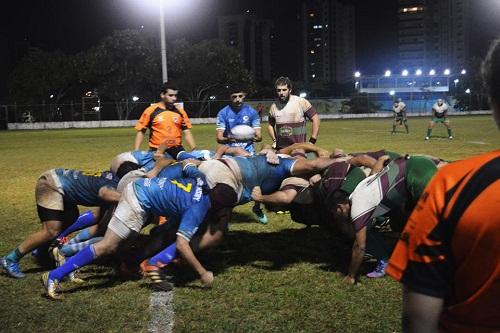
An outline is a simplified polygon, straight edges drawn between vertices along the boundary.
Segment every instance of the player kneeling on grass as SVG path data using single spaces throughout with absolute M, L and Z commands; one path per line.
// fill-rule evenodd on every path
M 101 206 L 119 201 L 120 193 L 115 190 L 120 177 L 129 171 L 127 163 L 117 171 L 117 177 L 108 171 L 94 174 L 87 174 L 81 171 L 65 169 L 52 169 L 42 174 L 37 181 L 35 192 L 38 215 L 42 223 L 42 229 L 30 235 L 15 249 L 0 260 L 1 265 L 8 275 L 15 278 L 21 278 L 25 277 L 19 266 L 20 259 L 31 251 L 55 239 L 62 231 L 76 220 L 79 214 L 77 205 L 90 206 Z
M 141 178 L 127 185 L 102 240 L 82 250 L 68 260 L 60 267 L 43 275 L 42 280 L 48 296 L 53 299 L 59 299 L 63 297 L 57 292 L 60 281 L 71 272 L 93 262 L 98 258 L 115 253 L 124 242 L 124 241 L 136 236 L 146 223 L 150 215 L 169 216 L 170 222 L 178 220 L 176 247 L 181 256 L 199 275 L 204 286 L 209 287 L 213 284 L 213 273 L 205 269 L 194 255 L 189 243 L 211 206 L 210 198 L 205 186 L 205 178 L 192 163 L 185 163 L 184 170 L 187 178 L 180 178 L 175 180 L 166 178 Z

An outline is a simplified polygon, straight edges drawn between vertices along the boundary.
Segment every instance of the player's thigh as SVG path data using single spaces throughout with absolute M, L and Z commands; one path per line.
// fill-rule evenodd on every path
M 428 128 L 433 128 L 435 126 L 435 122 L 432 120 L 430 121 L 428 126 L 430 127 Z

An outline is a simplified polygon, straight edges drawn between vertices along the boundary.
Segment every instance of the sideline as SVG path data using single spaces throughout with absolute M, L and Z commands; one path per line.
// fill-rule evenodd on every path
M 166 292 L 167 291 L 154 291 L 151 293 L 149 310 L 151 317 L 149 325 L 148 332 L 153 333 L 171 333 L 173 330 L 175 319 L 175 315 L 173 299 L 174 295 L 174 290 Z

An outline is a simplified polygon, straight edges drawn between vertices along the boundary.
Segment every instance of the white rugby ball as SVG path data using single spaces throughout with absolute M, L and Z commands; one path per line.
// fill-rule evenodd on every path
M 247 125 L 237 125 L 230 129 L 233 137 L 238 140 L 248 140 L 254 138 L 255 134 L 255 129 Z

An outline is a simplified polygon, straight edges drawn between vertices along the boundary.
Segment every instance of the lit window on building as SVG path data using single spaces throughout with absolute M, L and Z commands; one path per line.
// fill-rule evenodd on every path
M 310 17 L 314 17 L 316 15 L 314 13 L 310 13 L 309 15 Z
M 310 50 L 310 53 L 313 54 L 316 52 L 314 50 Z
M 312 74 L 311 77 L 314 78 L 317 76 L 314 74 Z
M 402 13 L 412 13 L 419 12 L 424 10 L 424 7 L 422 6 L 417 6 L 413 7 L 406 7 L 400 8 L 399 12 Z
M 321 25 L 315 25 L 314 24 L 313 29 L 321 29 L 324 27 Z

